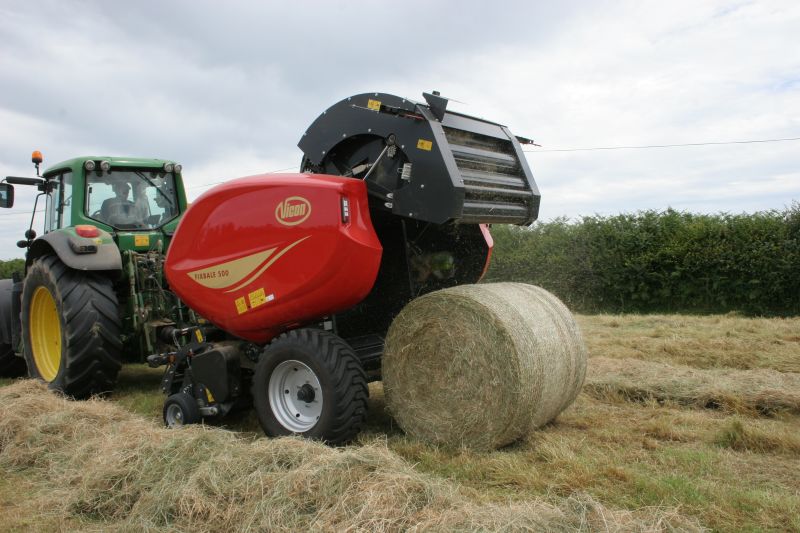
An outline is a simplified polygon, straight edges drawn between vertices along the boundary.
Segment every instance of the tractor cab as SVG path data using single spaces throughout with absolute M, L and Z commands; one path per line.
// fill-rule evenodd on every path
M 174 230 L 179 215 L 185 210 L 186 200 L 181 178 L 181 165 L 168 161 L 151 159 L 97 157 L 86 157 L 68 160 L 53 166 L 45 171 L 44 178 L 51 185 L 47 200 L 45 232 L 80 224 L 91 224 L 111 233 L 164 229 L 168 231 Z
M 186 209 L 187 203 L 181 175 L 182 165 L 170 161 L 155 159 L 108 157 L 83 157 L 71 159 L 49 167 L 40 175 L 39 166 L 43 160 L 39 151 L 33 153 L 32 160 L 36 166 L 37 178 L 8 177 L 0 185 L 0 207 L 12 207 L 14 200 L 14 185 L 33 185 L 38 189 L 33 212 L 44 202 L 44 234 L 61 231 L 84 233 L 105 232 L 112 238 L 121 249 L 141 249 L 161 240 L 164 247 L 177 226 L 179 217 Z M 17 244 L 23 248 L 30 248 L 36 236 L 32 216 L 31 225 L 22 241 Z M 141 234 L 139 239 L 129 238 L 131 234 Z

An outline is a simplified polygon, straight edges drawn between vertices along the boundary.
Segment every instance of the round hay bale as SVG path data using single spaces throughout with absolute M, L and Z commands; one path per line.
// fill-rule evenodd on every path
M 586 351 L 577 325 L 568 309 L 553 295 L 538 287 L 517 282 L 459 286 L 430 293 L 412 301 L 396 317 L 387 334 L 382 370 L 387 406 L 399 425 L 410 435 L 433 443 L 482 449 L 493 449 L 512 443 L 553 419 L 574 401 L 582 386 L 586 369 Z

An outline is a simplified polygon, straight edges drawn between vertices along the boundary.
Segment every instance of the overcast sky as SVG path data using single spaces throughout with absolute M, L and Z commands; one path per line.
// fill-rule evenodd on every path
M 517 135 L 531 137 L 543 146 L 527 156 L 543 196 L 540 219 L 672 208 L 695 212 L 746 212 L 785 208 L 800 199 L 800 141 L 673 148 L 558 152 L 539 150 L 733 141 L 800 137 L 800 1 L 509 2 L 463 1 L 348 2 L 344 1 L 244 2 L 166 1 L 150 2 L 0 0 L 0 174 L 31 175 L 30 152 L 38 148 L 45 154 L 45 166 L 78 155 L 124 155 L 173 159 L 182 162 L 189 196 L 194 198 L 214 182 L 298 165 L 301 155 L 296 145 L 304 130 L 323 110 L 345 97 L 369 91 L 389 92 L 421 101 L 421 92 L 435 90 L 464 104 L 451 103 L 452 109 L 504 123 Z M 34 197 L 32 189 L 18 186 L 16 208 L 0 213 L 0 259 L 23 256 L 14 244 L 22 236 Z

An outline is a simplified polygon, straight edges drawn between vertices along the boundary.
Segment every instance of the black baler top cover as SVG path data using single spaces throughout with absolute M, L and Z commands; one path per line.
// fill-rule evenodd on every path
M 314 121 L 298 144 L 304 154 L 303 171 L 348 175 L 358 178 L 366 178 L 371 195 L 383 199 L 383 205 L 397 215 L 440 224 L 448 222 L 529 224 L 537 219 L 540 195 L 518 140 L 505 126 L 478 118 L 446 110 L 447 100 L 436 95 L 425 94 L 427 105 L 384 93 L 365 93 L 345 99 L 332 106 Z

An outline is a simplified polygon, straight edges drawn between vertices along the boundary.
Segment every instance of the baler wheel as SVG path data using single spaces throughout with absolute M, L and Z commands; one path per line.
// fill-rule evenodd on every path
M 57 390 L 77 399 L 83 399 L 95 394 L 112 391 L 121 365 L 120 322 L 117 299 L 110 279 L 102 274 L 74 270 L 66 267 L 57 256 L 47 255 L 36 260 L 27 272 L 22 295 L 21 318 L 25 359 L 30 375 L 48 383 L 51 389 Z
M 166 426 L 170 428 L 178 428 L 187 425 L 201 422 L 201 415 L 196 401 L 192 396 L 184 392 L 179 392 L 168 397 L 164 404 L 163 411 L 163 418 Z
M 354 351 L 344 340 L 326 331 L 314 329 L 297 329 L 285 333 L 274 340 L 263 350 L 256 366 L 252 389 L 254 406 L 262 429 L 269 436 L 299 435 L 333 444 L 340 444 L 353 439 L 363 427 L 366 418 L 368 391 L 366 375 Z
M 25 375 L 26 371 L 26 364 L 24 359 L 16 356 L 11 346 L 7 344 L 0 344 L 0 377 L 4 377 L 11 378 Z

